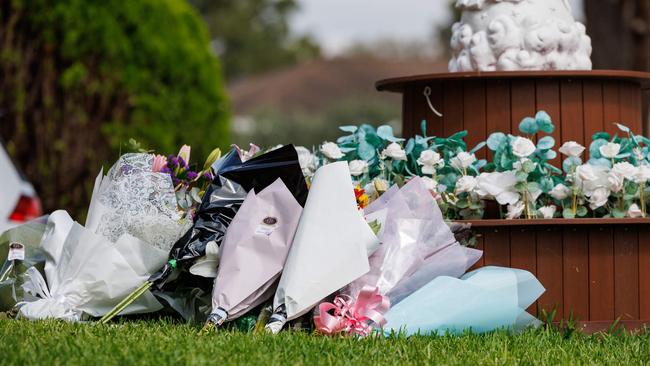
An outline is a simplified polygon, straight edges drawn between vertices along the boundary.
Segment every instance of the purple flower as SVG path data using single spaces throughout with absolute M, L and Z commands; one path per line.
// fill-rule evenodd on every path
M 178 157 L 177 162 L 178 160 L 178 165 L 183 167 L 187 169 L 188 168 L 189 168 L 188 164 L 187 163 L 182 157 Z
M 173 185 L 176 186 L 180 184 L 181 182 L 181 180 L 175 177 L 172 177 Z
M 178 158 L 172 155 L 171 154 L 168 158 L 168 167 L 170 167 L 172 169 L 176 168 L 179 164 Z
M 188 171 L 186 176 L 187 178 L 187 180 L 191 181 L 195 180 L 198 176 L 198 174 L 197 173 L 192 171 Z
M 214 178 L 211 172 L 207 172 L 203 175 L 205 179 L 211 182 Z

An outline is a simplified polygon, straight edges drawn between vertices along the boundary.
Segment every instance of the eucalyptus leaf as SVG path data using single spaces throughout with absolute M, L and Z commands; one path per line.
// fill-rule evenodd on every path
M 563 217 L 567 219 L 571 219 L 575 218 L 575 216 L 572 209 L 570 208 L 565 208 L 563 211 Z
M 528 191 L 531 193 L 535 193 L 541 191 L 541 187 L 540 187 L 539 183 L 535 182 L 532 182 L 528 183 Z
M 551 136 L 545 136 L 538 140 L 537 148 L 541 150 L 547 150 L 552 149 L 555 145 L 555 139 Z
M 422 134 L 422 136 L 427 137 L 427 122 L 426 120 L 422 120 L 420 126 Z
M 611 212 L 612 216 L 615 218 L 624 218 L 626 215 L 626 211 L 619 208 L 614 208 Z
M 609 133 L 605 132 L 598 132 L 593 135 L 592 136 L 592 140 L 600 140 L 600 139 L 608 141 L 611 139 L 611 135 Z
M 526 117 L 521 121 L 519 125 L 519 129 L 522 133 L 532 135 L 536 134 L 538 131 L 538 125 L 536 119 L 530 117 Z
M 468 131 L 464 130 L 466 131 L 461 131 L 454 134 L 449 137 L 448 140 L 453 140 L 456 142 L 460 142 L 468 135 Z M 464 146 L 464 143 L 463 144 Z
M 547 112 L 542 110 L 543 111 L 539 111 L 536 115 L 535 118 L 537 125 L 538 130 L 540 130 L 548 134 L 552 133 L 554 130 L 554 126 L 552 120 L 550 116 Z
M 506 135 L 500 132 L 497 132 L 490 135 L 487 141 L 487 145 L 490 150 L 492 151 L 496 151 L 502 146 L 508 143 L 508 139 Z
M 353 133 L 354 133 L 357 131 L 358 127 L 353 125 L 348 125 L 346 126 L 340 126 L 339 129 L 344 132 Z
M 576 212 L 577 216 L 579 217 L 583 217 L 587 216 L 588 212 L 588 209 L 584 206 L 578 206 Z
M 401 138 L 396 138 L 394 135 L 392 127 L 387 125 L 381 125 L 377 130 L 377 136 L 387 141 L 394 142 L 400 142 L 405 140 Z
M 617 128 L 626 133 L 630 133 L 631 132 L 630 128 L 626 126 L 619 123 L 614 123 L 617 127 Z
M 480 143 L 469 152 L 472 153 L 474 153 L 473 154 L 484 148 L 487 144 L 485 141 Z
M 571 173 L 576 167 L 581 165 L 582 164 L 582 160 L 578 157 L 567 157 L 563 162 L 563 168 L 564 172 L 569 173 Z
M 374 146 L 369 143 L 365 141 L 362 141 L 359 145 L 357 151 L 360 159 L 365 160 L 369 160 L 376 156 L 376 150 Z

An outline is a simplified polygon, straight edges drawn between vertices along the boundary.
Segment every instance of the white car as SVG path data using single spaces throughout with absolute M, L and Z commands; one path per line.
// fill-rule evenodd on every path
M 33 219 L 40 217 L 42 214 L 41 203 L 33 187 L 21 174 L 12 162 L 4 148 L 0 143 L 0 233 L 12 227 Z

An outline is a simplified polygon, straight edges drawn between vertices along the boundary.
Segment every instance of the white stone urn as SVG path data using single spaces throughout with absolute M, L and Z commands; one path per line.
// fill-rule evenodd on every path
M 456 0 L 456 7 L 463 12 L 461 21 L 453 25 L 451 44 L 453 57 L 449 63 L 449 72 L 540 70 L 588 70 L 592 69 L 591 54 L 591 39 L 586 34 L 585 26 L 573 18 L 569 0 Z

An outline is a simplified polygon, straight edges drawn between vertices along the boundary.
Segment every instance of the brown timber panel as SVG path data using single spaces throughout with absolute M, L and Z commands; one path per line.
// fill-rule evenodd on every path
M 533 80 L 513 80 L 511 83 L 511 130 L 512 134 L 516 135 L 520 134 L 519 129 L 519 124 L 523 118 L 534 116 L 536 112 L 536 97 L 535 84 Z
M 404 92 L 402 99 L 402 124 L 403 128 L 402 135 L 405 136 L 414 136 L 413 126 L 413 122 L 414 118 L 413 114 L 416 108 L 415 103 L 413 99 L 413 93 L 409 90 Z
M 500 80 L 488 80 L 486 86 L 486 108 L 487 114 L 486 118 L 487 128 L 486 135 L 488 136 L 495 132 L 501 132 L 505 133 L 511 130 L 511 113 L 510 84 L 508 81 Z M 488 157 L 492 157 L 491 152 Z
M 632 83 L 625 82 L 621 82 L 619 87 L 620 97 L 620 119 L 618 122 L 630 128 L 637 134 L 642 134 L 643 132 L 641 112 L 641 105 L 640 94 L 638 90 L 638 86 Z
M 615 133 L 619 130 L 612 124 L 620 121 L 620 103 L 619 99 L 620 95 L 619 90 L 619 82 L 615 81 L 603 81 L 603 97 L 604 119 L 604 131 L 611 133 Z
M 501 266 L 510 267 L 510 239 L 509 230 L 506 228 L 499 228 L 501 229 L 486 230 L 484 236 L 485 243 L 484 246 L 484 265 L 489 266 Z
M 588 253 L 589 261 L 589 294 L 590 308 L 589 319 L 581 319 L 597 321 L 614 319 L 614 248 L 613 231 L 611 227 L 591 227 L 589 230 L 589 249 Z
M 521 228 L 512 228 L 510 234 L 510 266 L 514 268 L 526 270 L 537 276 L 537 263 L 536 259 L 537 255 L 535 236 L 535 231 L 531 229 Z M 537 314 L 537 307 L 535 302 L 527 311 L 536 316 Z
M 556 312 L 555 320 L 563 319 L 563 261 L 562 234 L 561 230 L 556 228 L 542 229 L 537 232 L 536 242 L 537 246 L 537 277 L 546 289 L 545 293 L 541 297 L 538 302 L 540 309 L 544 309 L 550 314 L 555 308 Z
M 470 131 L 465 141 L 467 141 L 468 149 L 472 149 L 481 142 L 486 140 L 486 128 L 487 124 L 486 115 L 486 87 L 484 81 L 469 81 L 464 84 L 464 129 Z M 477 152 L 476 155 L 480 160 L 487 158 L 485 148 Z
M 563 264 L 564 292 L 563 297 L 564 301 L 563 308 L 564 317 L 568 318 L 572 313 L 575 320 L 589 320 L 589 287 L 588 238 L 588 229 L 580 228 L 565 228 L 563 238 Z
M 478 235 L 476 235 L 476 249 L 483 251 L 484 251 L 485 247 L 485 237 L 483 233 L 484 232 L 478 232 Z M 471 271 L 484 266 L 485 264 L 485 255 L 482 255 L 480 259 L 468 270 Z
M 650 318 L 650 225 L 639 226 L 639 291 L 640 313 L 640 319 L 646 320 Z
M 443 114 L 444 122 L 443 136 L 447 137 L 457 132 L 464 130 L 464 117 L 463 86 L 461 82 L 449 82 L 444 84 L 445 95 L 444 96 L 444 110 Z
M 639 273 L 638 250 L 638 237 L 637 228 L 626 226 L 624 227 L 617 227 L 615 231 L 614 242 L 615 265 L 614 266 L 615 288 L 615 318 L 619 317 L 623 320 L 632 320 L 639 319 Z
M 586 146 L 588 147 L 591 141 L 591 137 L 598 132 L 604 131 L 604 120 L 603 97 L 603 89 L 602 82 L 588 80 L 583 82 L 584 115 L 585 126 L 584 130 Z M 585 151 L 584 157 L 588 157 L 588 151 Z
M 583 117 L 583 106 L 582 83 L 575 80 L 567 80 L 561 82 L 561 141 L 574 141 L 589 146 L 585 139 L 583 126 L 584 124 Z
M 556 144 L 561 144 L 561 130 L 560 89 L 560 82 L 557 80 L 550 79 L 548 80 L 537 80 L 536 85 L 537 111 L 546 111 L 550 116 L 556 127 L 552 135 L 556 142 Z M 550 162 L 556 165 L 560 163 L 560 157 L 558 153 L 558 157 Z M 557 145 L 556 149 L 560 147 Z

